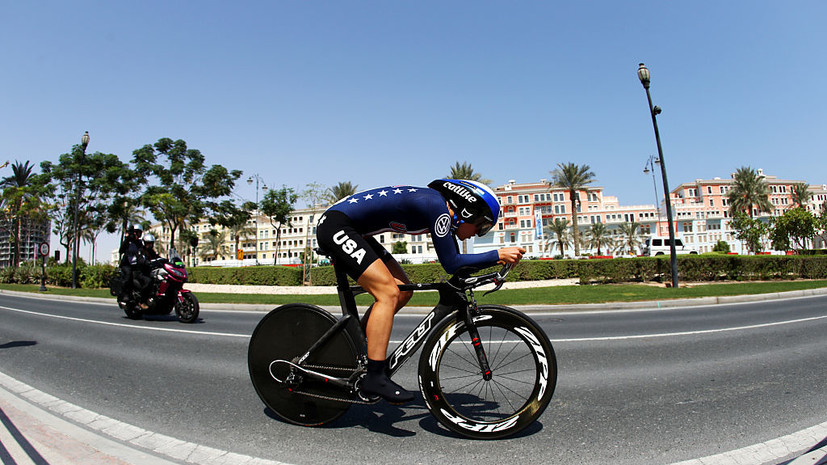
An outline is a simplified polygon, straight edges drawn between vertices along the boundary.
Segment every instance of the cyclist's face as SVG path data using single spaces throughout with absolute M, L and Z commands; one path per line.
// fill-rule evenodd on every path
M 471 223 L 466 222 L 459 225 L 456 230 L 456 236 L 461 240 L 465 240 L 470 238 L 477 234 L 478 230 L 477 226 Z

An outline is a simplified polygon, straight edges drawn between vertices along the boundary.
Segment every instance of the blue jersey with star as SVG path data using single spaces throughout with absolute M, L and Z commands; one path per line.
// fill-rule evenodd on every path
M 429 233 L 439 260 L 445 271 L 452 274 L 462 267 L 469 267 L 480 269 L 496 264 L 500 256 L 496 250 L 478 254 L 460 254 L 452 229 L 452 221 L 445 198 L 437 191 L 426 187 L 402 186 L 388 186 L 361 192 L 345 198 L 331 206 L 329 210 L 342 212 L 351 219 L 356 230 L 364 236 L 368 236 L 390 231 L 412 235 Z

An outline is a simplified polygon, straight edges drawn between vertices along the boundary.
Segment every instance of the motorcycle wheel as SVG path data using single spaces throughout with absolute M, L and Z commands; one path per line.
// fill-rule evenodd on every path
M 125 300 L 124 296 L 118 296 L 117 302 L 119 306 L 123 309 L 126 316 L 130 319 L 134 320 L 138 320 L 142 318 L 142 314 L 139 308 L 133 303 Z
M 193 323 L 198 319 L 199 313 L 199 304 L 197 299 L 193 293 L 189 292 L 181 294 L 182 299 L 181 301 L 177 301 L 175 305 L 175 313 L 179 320 L 184 323 Z

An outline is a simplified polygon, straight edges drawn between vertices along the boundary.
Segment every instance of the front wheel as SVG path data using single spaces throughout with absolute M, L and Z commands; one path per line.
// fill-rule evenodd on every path
M 191 323 L 196 321 L 199 315 L 200 309 L 199 302 L 193 293 L 189 292 L 181 293 L 181 300 L 177 300 L 175 304 L 175 312 L 178 319 L 184 323 Z
M 443 320 L 425 343 L 419 364 L 420 385 L 427 407 L 442 425 L 462 436 L 479 439 L 497 439 L 515 434 L 533 423 L 543 412 L 551 400 L 556 384 L 557 369 L 555 355 L 551 344 L 544 332 L 532 319 L 517 311 L 503 306 L 481 306 L 479 315 L 473 318 L 492 373 L 487 381 L 481 371 L 477 356 L 464 319 L 457 314 Z

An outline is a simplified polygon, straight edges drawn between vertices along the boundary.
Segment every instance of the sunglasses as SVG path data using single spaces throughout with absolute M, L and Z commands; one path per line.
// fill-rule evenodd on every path
M 487 220 L 483 219 L 474 224 L 477 228 L 477 236 L 481 237 L 487 234 L 493 227 L 493 223 Z

